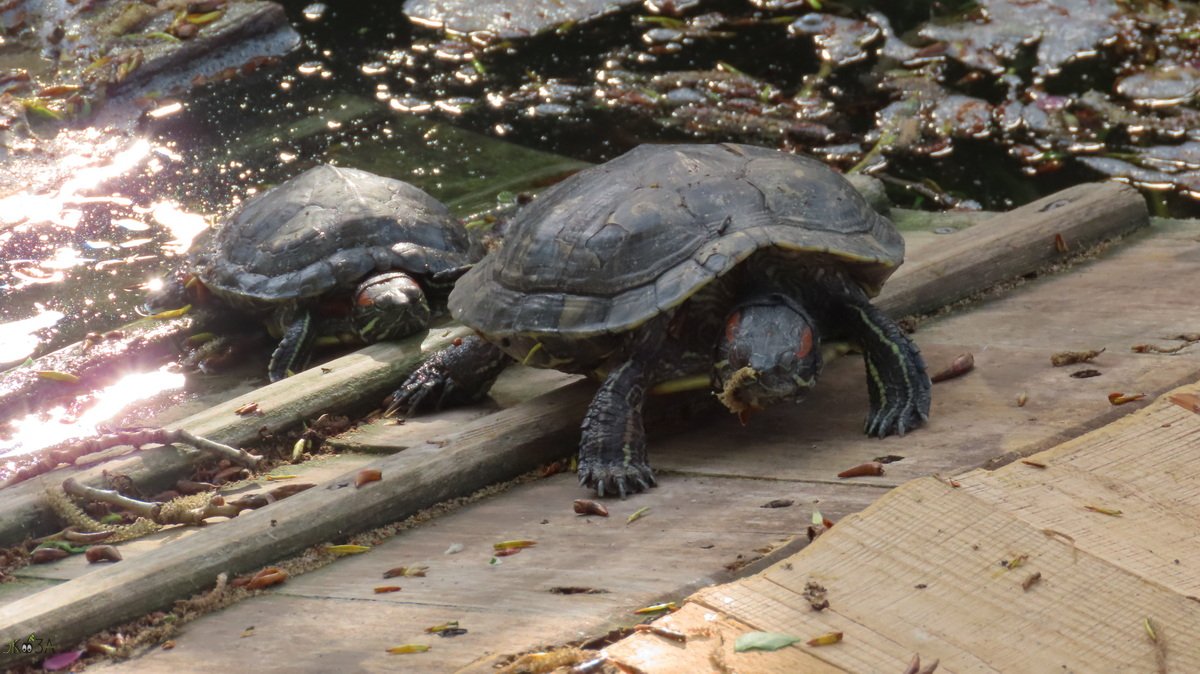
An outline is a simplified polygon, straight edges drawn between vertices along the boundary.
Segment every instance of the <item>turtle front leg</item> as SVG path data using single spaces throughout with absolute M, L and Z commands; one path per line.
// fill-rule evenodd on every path
M 646 387 L 645 365 L 637 359 L 631 359 L 612 371 L 605 380 L 590 404 L 581 426 L 582 434 L 579 455 L 579 479 L 582 486 L 592 488 L 601 497 L 615 492 L 623 499 L 628 492 L 642 492 L 657 484 L 647 458 L 642 412 Z
M 496 346 L 477 336 L 468 336 L 456 345 L 448 347 L 436 353 L 414 371 L 392 395 L 392 401 L 385 411 L 385 417 L 402 413 L 407 416 L 422 410 L 436 410 L 448 405 L 466 404 L 480 400 L 485 396 L 501 372 L 513 361 Z
M 270 382 L 277 382 L 303 369 L 310 357 L 315 340 L 315 335 L 310 314 L 307 309 L 297 307 L 292 309 L 282 310 L 276 315 L 276 321 L 283 331 L 283 335 L 270 360 L 268 368 L 268 377 Z
M 864 299 L 852 301 L 845 307 L 843 319 L 853 341 L 857 342 L 863 350 L 870 397 L 870 410 L 865 426 L 865 431 L 869 436 L 884 437 L 892 434 L 901 435 L 921 425 L 928 419 L 931 402 L 931 384 L 924 361 L 917 346 L 908 338 L 894 321 Z

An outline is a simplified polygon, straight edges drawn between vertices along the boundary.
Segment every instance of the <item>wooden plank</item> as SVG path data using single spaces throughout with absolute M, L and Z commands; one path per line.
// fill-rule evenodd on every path
M 1193 601 L 1085 551 L 1077 550 L 981 500 L 929 477 L 908 483 L 885 496 L 862 513 L 841 521 L 815 544 L 758 576 L 701 591 L 693 599 L 711 610 L 739 619 L 759 630 L 784 632 L 807 638 L 832 630 L 846 633 L 843 643 L 822 649 L 798 648 L 853 673 L 902 671 L 915 652 L 924 660 L 941 659 L 940 672 L 1095 671 L 1154 671 L 1155 655 L 1141 622 L 1151 616 L 1170 649 L 1171 671 L 1200 671 L 1200 650 L 1189 647 L 1200 637 L 1200 616 Z M 831 608 L 815 613 L 800 595 L 809 580 L 824 585 Z M 1028 554 L 1020 568 L 1009 571 L 999 562 Z M 1020 585 L 1034 571 L 1043 575 L 1027 592 Z
M 965 492 L 1037 528 L 1062 532 L 1072 537 L 1079 548 L 1182 595 L 1200 597 L 1200 537 L 1195 536 L 1200 520 L 1200 481 L 1195 470 L 1200 461 L 1200 415 L 1172 401 L 1200 399 L 1200 385 L 1191 384 L 1161 397 L 1148 407 L 1102 429 L 1029 458 L 1047 467 L 1039 468 L 1018 462 L 993 471 L 976 470 L 960 477 Z M 1088 505 L 1121 511 L 1119 516 L 1111 516 L 1086 509 Z
M 1130 185 L 1109 182 L 1077 185 L 949 235 L 930 256 L 904 264 L 885 287 L 875 304 L 894 315 L 926 312 L 971 295 L 982 289 L 1037 270 L 1066 256 L 1056 248 L 1056 237 L 1061 237 L 1068 251 L 1081 252 L 1091 245 L 1147 225 L 1149 221 L 1144 199 Z

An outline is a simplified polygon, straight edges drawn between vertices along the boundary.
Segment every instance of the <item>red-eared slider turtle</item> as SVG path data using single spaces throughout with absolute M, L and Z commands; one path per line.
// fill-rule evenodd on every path
M 737 414 L 802 396 L 814 385 L 822 365 L 820 340 L 845 340 L 855 343 L 865 356 L 870 405 L 865 431 L 874 437 L 905 433 L 928 418 L 931 388 L 919 350 L 890 319 L 868 302 L 903 259 L 904 242 L 889 220 L 875 212 L 843 177 L 812 159 L 747 145 L 643 145 L 605 164 L 583 171 L 548 190 L 511 221 L 504 245 L 461 278 L 449 298 L 450 312 L 479 334 L 437 354 L 417 370 L 394 395 L 391 411 L 406 411 L 481 398 L 508 361 L 589 374 L 603 381 L 583 421 L 579 461 L 580 482 L 601 494 L 645 489 L 655 483 L 646 456 L 641 414 L 644 392 L 665 382 L 687 378 L 714 385 L 722 402 Z
M 432 305 L 441 306 L 455 279 L 469 267 L 467 232 L 442 204 L 411 184 L 358 170 L 321 164 L 247 201 L 198 246 L 192 256 L 193 276 L 226 304 L 263 318 L 280 342 L 272 356 L 267 375 L 274 382 L 305 366 L 316 335 L 348 332 L 366 343 L 403 337 L 427 328 Z M 327 318 L 330 304 L 336 319 Z

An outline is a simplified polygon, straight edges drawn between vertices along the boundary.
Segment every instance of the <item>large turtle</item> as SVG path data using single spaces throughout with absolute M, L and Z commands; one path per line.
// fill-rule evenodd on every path
M 903 259 L 904 242 L 889 220 L 875 212 L 845 179 L 816 160 L 753 146 L 723 145 L 643 145 L 603 165 L 583 171 L 548 190 L 511 221 L 504 245 L 461 278 L 449 298 L 450 313 L 479 334 L 438 353 L 414 372 L 396 393 L 390 411 L 405 411 L 479 399 L 509 361 L 591 375 L 603 381 L 583 421 L 579 460 L 580 482 L 601 494 L 643 490 L 656 483 L 646 457 L 641 411 L 645 392 L 672 380 L 712 382 L 728 409 L 741 414 L 782 400 L 799 399 L 813 386 L 822 367 L 821 340 L 844 340 L 855 343 L 865 356 L 870 405 L 865 431 L 874 437 L 905 433 L 928 419 L 931 387 L 920 352 L 894 322 L 868 302 Z
M 433 306 L 442 305 L 455 279 L 470 267 L 468 233 L 440 202 L 408 183 L 349 168 L 319 165 L 247 201 L 195 247 L 191 260 L 193 277 L 226 304 L 263 318 L 274 336 L 281 338 L 268 367 L 269 380 L 276 381 L 305 366 L 316 335 L 348 333 L 364 343 L 403 337 L 427 328 Z M 163 295 L 178 299 L 177 286 Z M 161 306 L 165 300 L 161 297 L 150 301 Z

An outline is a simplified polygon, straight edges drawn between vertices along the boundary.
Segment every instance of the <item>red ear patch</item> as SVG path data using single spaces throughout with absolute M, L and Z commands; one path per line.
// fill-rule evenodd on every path
M 725 328 L 725 341 L 729 343 L 733 342 L 740 324 L 742 316 L 740 310 L 731 314 L 727 320 Z
M 796 350 L 796 356 L 800 358 L 805 358 L 812 352 L 814 341 L 813 330 L 809 327 L 805 326 L 801 331 L 799 338 L 799 345 Z
M 368 296 L 365 291 L 356 296 L 356 304 L 361 307 L 373 306 L 374 300 Z

